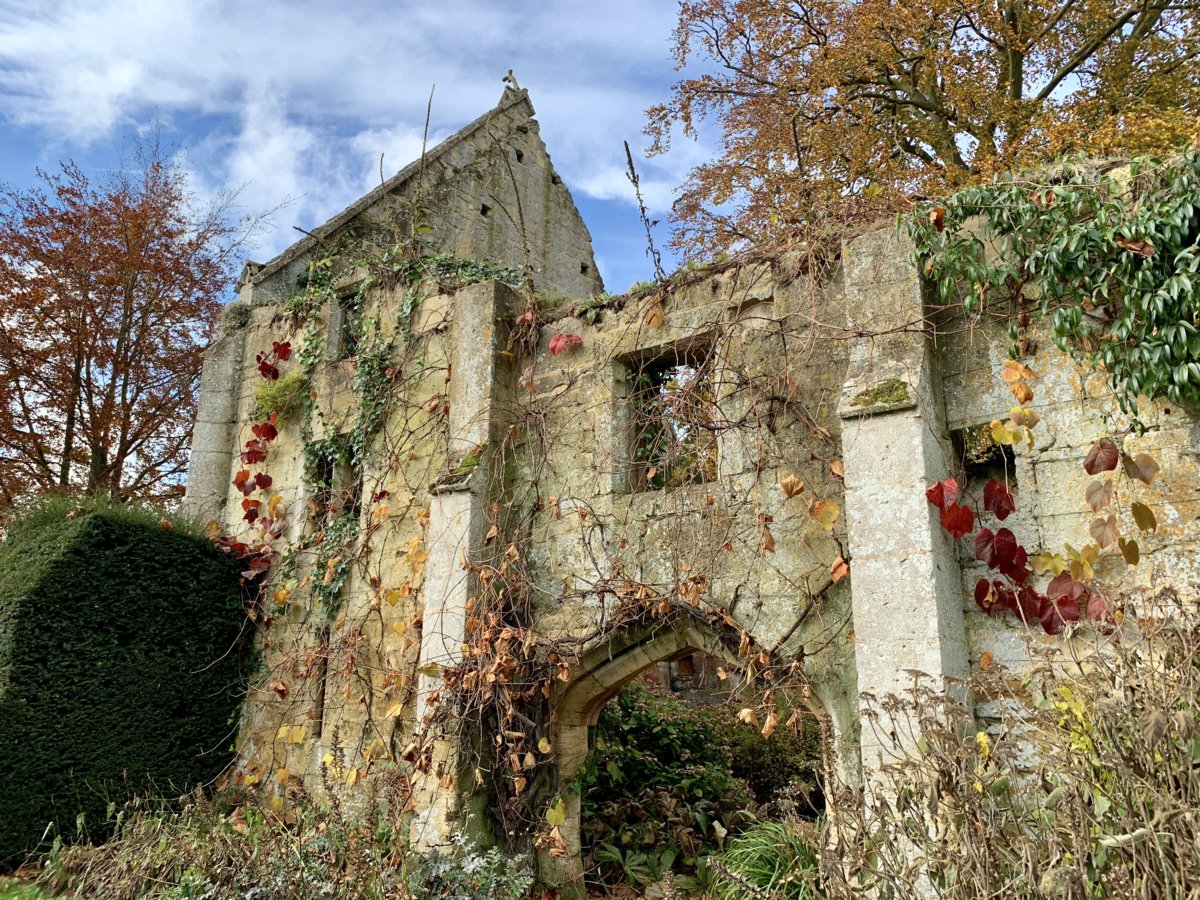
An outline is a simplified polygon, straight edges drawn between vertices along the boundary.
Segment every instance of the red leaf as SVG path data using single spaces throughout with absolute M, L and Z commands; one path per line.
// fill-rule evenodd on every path
M 1022 546 L 1018 544 L 1011 559 L 999 561 L 997 568 L 1017 585 L 1022 585 L 1029 577 L 1031 573 L 1027 567 L 1028 557 L 1027 550 Z
M 1046 598 L 1031 587 L 1025 586 L 1021 590 L 1018 596 L 1018 602 L 1014 611 L 1017 616 L 1027 623 L 1038 620 Z
M 264 461 L 267 457 L 266 445 L 263 441 L 257 440 L 251 440 L 246 442 L 246 450 L 240 456 L 241 461 L 247 465 L 252 465 Z
M 985 578 L 980 578 L 977 582 L 974 593 L 975 601 L 981 610 L 990 614 L 992 604 L 994 601 L 994 592 L 991 582 Z
M 244 519 L 247 523 L 253 524 L 259 516 L 260 506 L 260 501 L 247 498 L 242 501 L 242 507 L 245 512 Z
M 261 376 L 268 380 L 276 380 L 281 376 L 278 368 L 267 360 L 260 362 L 258 367 Z
M 517 325 L 534 325 L 535 317 L 533 309 L 528 309 L 516 318 L 515 323 Z
M 1074 601 L 1082 595 L 1086 589 L 1085 584 L 1074 580 L 1068 570 L 1064 570 L 1051 581 L 1047 587 L 1047 596 L 1052 600 L 1064 599 Z
M 994 533 L 986 528 L 981 528 L 975 536 L 975 554 L 977 559 L 983 562 L 990 568 L 997 568 L 1012 564 L 1016 561 L 1017 552 L 1020 548 L 1012 532 L 1005 527 Z
M 1088 475 L 1096 475 L 1101 472 L 1115 470 L 1120 458 L 1120 453 L 1117 447 L 1107 440 L 1099 440 L 1090 450 L 1084 460 L 1083 466 Z
M 572 334 L 559 334 L 552 337 L 549 342 L 549 350 L 554 357 L 569 349 L 580 346 L 583 342 L 580 336 Z
M 955 479 L 951 478 L 936 483 L 926 491 L 926 497 L 931 504 L 943 511 L 949 508 L 956 500 L 958 493 L 958 484 Z
M 261 473 L 256 473 L 254 477 L 254 482 L 258 489 L 267 490 L 272 484 L 272 480 L 271 476 Z
M 242 469 L 236 474 L 233 484 L 245 495 L 252 493 L 255 489 L 249 470 Z
M 1092 593 L 1088 597 L 1086 602 L 1085 611 L 1087 618 L 1098 620 L 1102 620 L 1107 618 L 1109 614 L 1109 608 L 1107 600 L 1104 596 L 1096 593 Z
M 1015 503 L 1006 485 L 994 479 L 989 479 L 984 490 L 984 508 L 996 516 L 998 520 L 1002 521 L 1015 511 Z
M 974 515 L 970 508 L 952 503 L 941 512 L 941 523 L 944 529 L 952 535 L 956 540 L 969 533 L 974 527 Z
M 252 426 L 252 431 L 256 437 L 264 441 L 270 441 L 275 439 L 278 435 L 278 431 L 273 421 L 266 421 Z
M 290 358 L 292 351 L 290 342 L 272 342 L 272 349 L 277 359 L 284 362 Z

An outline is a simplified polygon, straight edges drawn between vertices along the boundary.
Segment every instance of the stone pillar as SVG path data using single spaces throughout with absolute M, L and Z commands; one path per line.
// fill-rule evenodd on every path
M 196 421 L 193 429 L 186 490 L 182 505 L 184 514 L 203 523 L 216 520 L 224 527 L 223 515 L 233 474 L 232 465 L 237 446 L 238 408 L 242 385 L 246 331 L 240 328 L 225 331 L 205 353 L 202 372 Z M 250 305 L 253 301 L 253 287 L 244 273 L 239 286 L 238 302 Z
M 451 373 L 449 389 L 448 458 L 452 470 L 431 488 L 430 520 L 426 545 L 429 554 L 423 590 L 424 607 L 416 708 L 418 728 L 423 728 L 432 695 L 444 686 L 439 668 L 459 665 L 465 640 L 468 600 L 478 592 L 477 578 L 468 570 L 472 563 L 487 562 L 488 508 L 504 485 L 492 481 L 494 453 L 505 429 L 497 410 L 513 396 L 514 377 L 502 319 L 516 308 L 517 296 L 501 283 L 489 282 L 466 287 L 454 296 Z M 416 814 L 410 835 L 414 847 L 427 850 L 441 846 L 463 824 L 461 800 L 469 785 L 459 783 L 459 734 L 431 735 L 432 762 L 427 771 L 415 773 Z M 476 461 L 469 471 L 455 475 L 452 467 L 473 456 Z
M 946 475 L 949 456 L 943 405 L 933 367 L 932 347 L 925 331 L 922 286 L 917 270 L 907 261 L 909 247 L 889 230 L 849 240 L 843 250 L 848 320 L 860 337 L 855 339 L 839 409 L 843 422 L 843 455 L 856 658 L 860 697 L 862 766 L 866 779 L 888 761 L 890 748 L 905 746 L 911 730 L 888 719 L 880 703 L 890 695 L 905 694 L 921 672 L 929 676 L 935 690 L 962 690 L 968 669 L 960 570 L 952 544 L 925 496 L 926 488 Z

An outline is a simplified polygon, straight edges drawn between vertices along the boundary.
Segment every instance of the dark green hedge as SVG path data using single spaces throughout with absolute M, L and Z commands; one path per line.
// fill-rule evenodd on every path
M 116 509 L 82 510 L 67 518 L 62 504 L 41 509 L 12 527 L 0 550 L 0 868 L 17 863 L 37 847 L 50 821 L 67 840 L 76 837 L 79 813 L 92 838 L 103 833 L 110 803 L 121 803 L 134 795 L 176 796 L 216 777 L 229 762 L 234 718 L 242 691 L 240 637 L 243 619 L 237 562 L 198 535 L 163 527 L 152 514 Z

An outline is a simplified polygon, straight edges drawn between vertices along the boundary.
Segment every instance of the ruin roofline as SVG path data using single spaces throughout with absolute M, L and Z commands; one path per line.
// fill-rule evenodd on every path
M 523 104 L 526 109 L 526 118 L 533 119 L 535 112 L 526 90 L 506 87 L 498 104 L 441 142 L 426 151 L 423 156 L 411 162 L 385 181 L 358 199 L 321 225 L 315 228 L 268 262 L 258 267 L 252 261 L 245 264 L 250 270 L 250 280 L 255 284 L 262 283 L 293 261 L 309 252 L 363 212 L 385 197 L 401 188 L 426 167 L 472 136 L 496 116 Z

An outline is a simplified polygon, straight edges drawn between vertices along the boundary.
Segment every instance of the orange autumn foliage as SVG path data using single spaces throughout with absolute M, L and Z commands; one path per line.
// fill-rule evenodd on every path
M 746 244 L 811 237 L 814 228 L 836 234 L 845 223 L 902 210 L 911 194 L 936 194 L 1013 169 L 1077 153 L 1113 156 L 1164 152 L 1188 143 L 1196 135 L 1200 96 L 1200 4 L 1147 0 L 687 0 L 681 3 L 674 50 L 678 68 L 693 64 L 667 101 L 648 110 L 652 153 L 668 149 L 674 131 L 697 137 L 708 121 L 720 130 L 720 156 L 692 170 L 674 207 L 677 245 L 695 257 Z
M 40 172 L 41 186 L 26 190 L 0 189 L 0 508 L 47 490 L 103 492 L 122 500 L 136 497 L 169 500 L 182 495 L 190 432 L 195 411 L 202 350 L 212 338 L 241 225 L 230 224 L 223 205 L 199 214 L 192 212 L 182 170 L 152 145 L 140 149 L 135 165 L 94 182 L 76 165 L 66 162 L 55 174 Z

